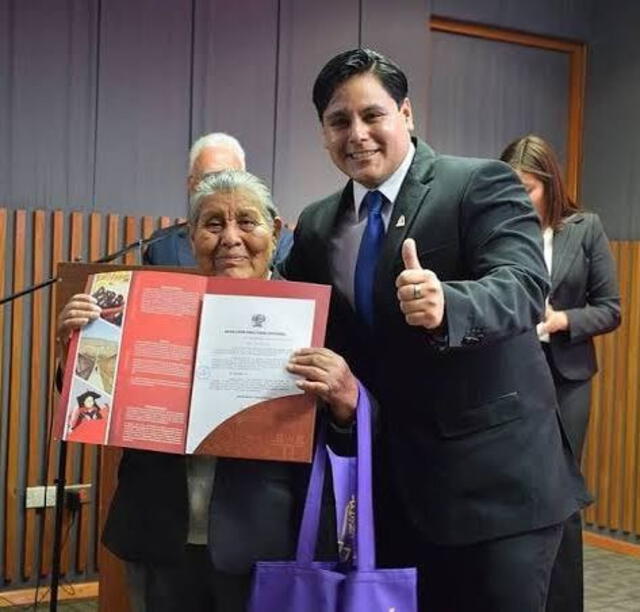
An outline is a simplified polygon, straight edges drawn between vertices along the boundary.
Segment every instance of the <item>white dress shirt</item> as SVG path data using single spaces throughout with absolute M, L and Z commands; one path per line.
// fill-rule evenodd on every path
M 369 189 L 353 180 L 353 197 L 354 207 L 344 212 L 337 224 L 336 230 L 330 240 L 330 269 L 335 286 L 346 296 L 352 306 L 354 306 L 354 275 L 360 244 L 367 222 L 367 212 L 362 209 L 362 202 Z M 397 196 L 415 155 L 415 146 L 410 141 L 410 147 L 404 159 L 391 176 L 375 189 L 384 195 L 385 201 L 382 210 L 382 216 L 385 228 L 387 230 Z
M 551 276 L 552 266 L 553 242 L 553 238 L 554 232 L 553 228 L 549 227 L 543 231 L 544 260 L 550 277 Z M 537 326 L 538 339 L 542 342 L 550 343 L 550 339 L 549 334 L 543 331 L 543 322 L 540 322 Z M 545 303 L 545 310 L 549 303 L 549 299 L 547 296 Z

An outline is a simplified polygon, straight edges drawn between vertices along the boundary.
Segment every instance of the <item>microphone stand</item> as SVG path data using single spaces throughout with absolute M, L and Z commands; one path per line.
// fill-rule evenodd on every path
M 59 447 L 57 476 L 54 482 L 56 487 L 55 503 L 54 536 L 52 555 L 52 568 L 50 588 L 50 603 L 49 608 L 50 612 L 57 612 L 59 582 L 61 563 L 62 541 L 62 525 L 64 510 L 64 496 L 66 480 L 67 441 L 59 440 Z M 106 255 L 90 263 L 109 263 L 136 248 L 140 249 L 141 256 L 143 247 L 148 246 L 164 238 L 171 233 L 187 225 L 186 221 L 156 231 L 149 238 L 137 240 L 128 244 L 120 250 Z M 60 281 L 61 277 L 52 277 L 47 280 L 33 285 L 25 289 L 4 297 L 0 301 L 0 306 L 37 291 Z M 45 493 L 49 485 L 45 483 Z
M 142 254 L 143 247 L 148 246 L 164 238 L 169 234 L 186 226 L 188 222 L 182 222 L 167 227 L 157 231 L 148 238 L 144 239 L 139 239 L 126 245 L 125 247 L 113 253 L 108 254 L 90 263 L 100 264 L 101 263 L 108 263 L 122 256 L 135 248 L 139 248 Z M 61 280 L 60 277 L 53 277 L 15 293 L 11 294 L 0 299 L 0 306 L 6 303 L 9 303 L 23 296 L 30 294 L 55 283 Z

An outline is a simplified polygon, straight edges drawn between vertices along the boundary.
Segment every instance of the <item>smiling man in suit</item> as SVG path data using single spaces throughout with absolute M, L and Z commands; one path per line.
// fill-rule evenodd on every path
M 521 183 L 507 165 L 498 162 L 437 155 L 425 142 L 411 137 L 413 118 L 406 77 L 394 63 L 374 51 L 358 49 L 338 54 L 319 72 L 312 96 L 321 123 L 324 143 L 334 164 L 351 179 L 343 190 L 307 207 L 300 216 L 291 253 L 280 269 L 285 278 L 333 284 L 327 345 L 344 355 L 354 371 L 379 399 L 378 505 L 379 559 L 384 564 L 419 565 L 421 609 L 432 611 L 536 612 L 544 609 L 551 567 L 562 534 L 561 522 L 589 500 L 577 468 L 562 438 L 551 377 L 535 333 L 548 287 L 538 221 Z

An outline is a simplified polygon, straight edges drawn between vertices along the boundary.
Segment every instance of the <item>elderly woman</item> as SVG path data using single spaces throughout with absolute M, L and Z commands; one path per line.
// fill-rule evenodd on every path
M 120 465 L 118 483 L 102 537 L 106 546 L 127 564 L 133 610 L 154 612 L 216 610 L 222 612 L 243 611 L 248 596 L 251 567 L 256 560 L 292 558 L 294 551 L 310 467 L 300 464 L 193 456 L 188 457 L 125 449 Z M 204 178 L 191 198 L 190 234 L 197 265 L 204 274 L 237 278 L 267 278 L 281 223 L 266 186 L 253 175 L 240 171 L 226 171 Z M 301 377 L 299 387 L 324 401 L 336 426 L 350 423 L 357 400 L 357 382 L 343 359 L 327 349 L 308 348 L 295 352 L 286 368 Z M 58 329 L 64 355 L 70 333 L 98 317 L 101 311 L 91 296 L 82 294 L 74 296 L 60 314 Z M 335 554 L 335 517 L 330 492 L 326 497 L 319 551 L 329 558 Z M 348 436 L 341 427 L 332 427 L 329 434 L 332 445 L 348 444 Z

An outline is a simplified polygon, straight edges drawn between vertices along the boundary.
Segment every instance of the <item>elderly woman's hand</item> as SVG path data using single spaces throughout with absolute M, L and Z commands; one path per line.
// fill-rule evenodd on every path
M 288 371 L 304 378 L 296 383 L 299 388 L 320 398 L 328 404 L 332 413 L 333 419 L 338 425 L 348 425 L 353 421 L 358 397 L 358 389 L 357 380 L 351 371 L 346 362 L 341 356 L 326 348 L 305 348 L 297 351 L 292 355 L 287 366 Z
M 60 351 L 60 358 L 63 365 L 66 360 L 69 341 L 72 332 L 83 327 L 100 316 L 101 310 L 93 296 L 86 294 L 77 294 L 72 297 L 59 314 L 57 324 L 57 332 L 56 334 Z

